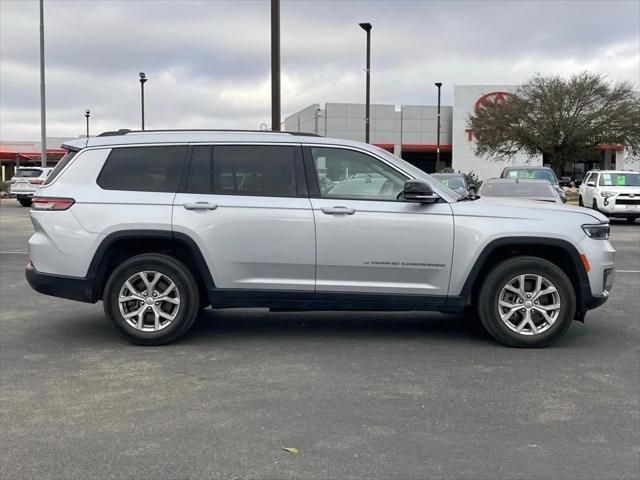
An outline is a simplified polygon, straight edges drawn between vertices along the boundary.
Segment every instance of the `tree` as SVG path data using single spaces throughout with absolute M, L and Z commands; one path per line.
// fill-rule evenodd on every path
M 583 161 L 597 157 L 596 145 L 623 145 L 631 157 L 638 157 L 640 153 L 640 96 L 631 83 L 621 82 L 611 84 L 602 76 L 585 72 L 566 79 L 556 76 L 548 77 L 536 76 L 512 94 L 499 97 L 497 101 L 480 102 L 469 119 L 469 125 L 477 141 L 475 149 L 477 155 L 505 159 L 520 151 L 530 155 L 542 154 L 545 163 L 550 163 L 557 175 L 562 175 L 566 167 L 570 167 L 574 161 Z

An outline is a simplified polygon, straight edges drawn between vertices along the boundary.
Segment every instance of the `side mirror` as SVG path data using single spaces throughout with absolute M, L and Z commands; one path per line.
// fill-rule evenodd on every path
M 431 187 L 426 183 L 420 180 L 408 180 L 404 183 L 403 196 L 405 201 L 410 202 L 427 204 L 428 203 L 433 203 L 437 201 L 439 197 L 434 193 Z
M 587 186 L 591 187 L 595 187 L 595 182 L 591 181 L 590 181 L 588 183 L 587 181 Z

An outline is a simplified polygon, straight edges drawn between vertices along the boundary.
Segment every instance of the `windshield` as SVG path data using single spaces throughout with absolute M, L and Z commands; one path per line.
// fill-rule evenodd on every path
M 485 182 L 481 188 L 481 196 L 500 197 L 532 197 L 555 198 L 555 193 L 553 188 L 549 184 L 534 182 Z
M 464 177 L 454 176 L 449 177 L 445 176 L 437 175 L 432 176 L 442 184 L 452 189 L 466 189 L 466 183 Z
M 627 173 L 603 173 L 600 175 L 599 186 L 609 186 L 613 187 L 620 186 L 640 186 L 640 173 L 631 172 Z
M 547 180 L 552 183 L 557 183 L 557 179 L 553 171 L 549 169 L 533 169 L 520 168 L 516 169 L 509 169 L 507 172 L 507 178 L 539 179 Z
M 31 178 L 38 177 L 41 175 L 42 171 L 41 169 L 25 169 L 19 168 L 21 169 L 16 170 L 14 177 L 21 178 Z

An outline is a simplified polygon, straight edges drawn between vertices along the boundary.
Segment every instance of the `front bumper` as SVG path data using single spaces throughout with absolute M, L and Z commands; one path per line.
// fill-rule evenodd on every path
M 598 207 L 601 212 L 610 217 L 619 218 L 633 218 L 640 217 L 640 200 L 630 199 L 620 199 L 615 196 L 604 198 L 601 197 L 597 199 Z

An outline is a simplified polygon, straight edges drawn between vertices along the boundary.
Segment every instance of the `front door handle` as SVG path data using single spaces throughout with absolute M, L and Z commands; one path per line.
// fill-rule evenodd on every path
M 186 210 L 214 210 L 218 208 L 218 206 L 219 205 L 206 202 L 197 202 L 193 203 L 184 203 L 183 206 Z
M 327 207 L 321 208 L 321 211 L 326 214 L 331 214 L 335 215 L 336 214 L 353 215 L 356 211 L 355 209 L 341 206 L 338 206 L 334 207 Z

